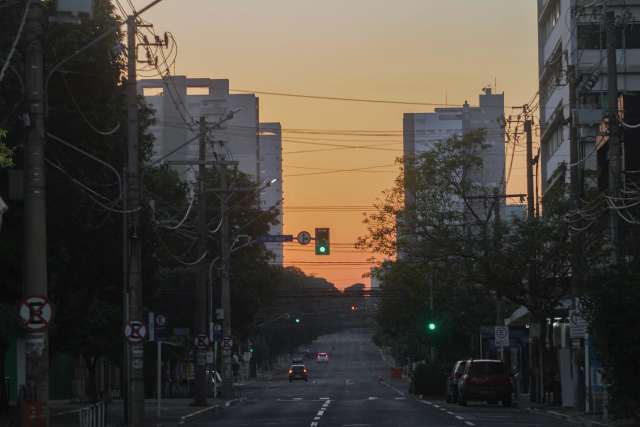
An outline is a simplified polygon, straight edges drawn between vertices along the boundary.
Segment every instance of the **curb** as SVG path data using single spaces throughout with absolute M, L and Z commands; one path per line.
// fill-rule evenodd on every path
M 563 419 L 570 423 L 587 427 L 602 427 L 600 426 L 608 427 L 611 425 L 603 422 L 597 421 L 562 413 L 557 411 L 551 410 L 542 410 L 535 408 L 527 407 L 523 409 L 529 412 L 536 413 L 553 417 Z
M 180 417 L 178 421 L 177 425 L 182 425 L 190 421 L 194 418 L 204 414 L 212 411 L 217 412 L 221 411 L 226 408 L 236 405 L 247 399 L 243 396 L 242 398 L 234 399 L 228 401 L 223 404 L 215 404 L 201 409 Z

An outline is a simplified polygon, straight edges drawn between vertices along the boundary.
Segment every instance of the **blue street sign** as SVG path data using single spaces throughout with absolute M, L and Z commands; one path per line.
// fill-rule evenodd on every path
M 294 236 L 292 235 L 262 235 L 264 236 L 259 236 L 256 240 L 260 242 L 289 242 L 293 241 Z

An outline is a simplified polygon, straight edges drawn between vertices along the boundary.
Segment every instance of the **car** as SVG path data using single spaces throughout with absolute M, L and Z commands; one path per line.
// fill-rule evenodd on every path
M 288 376 L 289 382 L 298 379 L 308 381 L 308 370 L 304 364 L 291 364 L 288 370 Z
M 505 363 L 501 360 L 483 359 L 472 359 L 466 361 L 463 373 L 458 380 L 458 403 L 462 406 L 466 406 L 468 401 L 473 400 L 477 400 L 486 401 L 490 403 L 501 401 L 504 407 L 512 406 L 512 381 L 511 376 Z
M 316 357 L 316 361 L 321 363 L 325 363 L 329 362 L 329 356 L 327 353 L 323 352 L 319 352 Z
M 458 360 L 454 365 L 447 377 L 446 392 L 446 401 L 449 403 L 456 403 L 458 398 L 458 379 L 462 376 L 465 366 L 466 360 Z

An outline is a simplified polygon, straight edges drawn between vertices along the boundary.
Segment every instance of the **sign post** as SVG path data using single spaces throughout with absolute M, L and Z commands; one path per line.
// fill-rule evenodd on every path
M 494 332 L 495 344 L 496 348 L 509 347 L 509 326 L 495 326 Z

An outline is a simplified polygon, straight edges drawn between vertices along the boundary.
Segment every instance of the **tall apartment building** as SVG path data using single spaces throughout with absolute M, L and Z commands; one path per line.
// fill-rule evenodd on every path
M 605 12 L 611 12 L 615 15 L 617 87 L 618 113 L 622 119 L 636 124 L 639 117 L 640 67 L 640 0 L 613 0 L 601 1 L 579 0 L 538 0 L 538 51 L 541 145 L 541 176 L 543 197 L 562 184 L 570 183 L 573 171 L 579 188 L 599 187 L 606 190 L 608 162 L 608 130 L 604 120 L 608 115 L 608 92 L 607 30 Z M 593 344 L 585 330 L 565 324 L 569 332 L 566 340 L 561 340 L 557 347 L 562 399 L 562 406 L 582 407 L 589 412 L 603 409 L 603 389 L 599 376 L 599 360 L 593 360 Z M 619 134 L 623 143 L 623 165 L 630 168 L 630 161 L 638 156 L 635 130 L 624 127 Z M 568 312 L 580 322 L 585 322 L 577 305 Z M 575 149 L 573 156 L 570 149 L 573 142 Z
M 482 160 L 482 166 L 472 173 L 472 178 L 475 183 L 479 184 L 488 189 L 494 189 L 498 192 L 504 192 L 505 134 L 502 124 L 504 116 L 504 94 L 493 94 L 491 88 L 485 88 L 483 93 L 479 95 L 479 105 L 475 107 L 470 106 L 467 101 L 461 108 L 437 108 L 431 113 L 405 113 L 403 120 L 403 149 L 405 159 L 410 159 L 433 148 L 434 144 L 439 141 L 445 141 L 454 136 L 461 136 L 467 132 L 480 129 L 485 129 L 486 133 L 485 143 L 488 147 L 478 153 Z M 500 206 L 504 206 L 503 198 Z
M 229 79 L 189 78 L 182 76 L 174 76 L 170 78 L 140 80 L 138 87 L 146 102 L 155 112 L 156 123 L 149 128 L 155 139 L 151 161 L 162 158 L 166 161 L 180 161 L 197 159 L 199 149 L 197 140 L 172 154 L 170 154 L 186 141 L 198 135 L 198 119 L 203 116 L 209 124 L 220 122 L 233 112 L 233 118 L 227 120 L 213 132 L 216 142 L 216 152 L 227 160 L 238 161 L 238 170 L 250 176 L 259 186 L 275 178 L 279 180 L 259 193 L 262 207 L 275 206 L 282 198 L 282 164 L 280 126 L 276 123 L 266 124 L 267 129 L 261 139 L 259 119 L 259 98 L 252 94 L 229 94 Z M 186 183 L 194 183 L 197 169 L 189 166 L 172 166 Z M 274 252 L 277 262 L 282 262 L 282 244 L 270 244 L 268 248 Z M 272 234 L 281 234 L 282 228 L 280 224 L 271 229 Z M 213 150 L 209 147 L 209 158 L 213 157 Z M 278 219 L 282 224 L 282 213 Z
M 599 128 L 607 112 L 607 68 L 606 29 L 604 21 L 604 7 L 616 14 L 618 91 L 622 94 L 631 95 L 640 92 L 640 0 L 617 1 L 557 0 L 538 0 L 538 50 L 541 144 L 541 177 L 543 194 L 556 183 L 567 183 L 571 180 L 567 166 L 576 167 L 582 171 L 596 171 L 598 157 L 606 156 L 602 149 L 604 144 L 599 136 Z M 577 130 L 577 154 L 574 159 L 570 159 L 570 127 L 573 122 Z M 585 174 L 585 180 L 582 185 L 596 185 L 595 178 L 591 183 L 588 178 L 596 174 Z M 575 89 L 575 102 L 572 106 L 571 92 Z
M 276 122 L 267 122 L 265 123 L 260 123 L 259 131 L 260 151 L 259 163 L 260 165 L 260 174 L 264 182 L 274 182 L 262 192 L 261 200 L 262 208 L 267 209 L 274 207 L 278 207 L 282 210 L 283 191 L 282 170 L 282 137 L 281 124 Z M 275 256 L 275 262 L 279 264 L 283 263 L 283 250 L 282 243 L 266 243 L 267 248 L 273 252 Z M 270 234 L 276 234 L 278 235 L 283 233 L 283 218 L 281 213 L 279 219 L 279 223 L 271 227 Z

